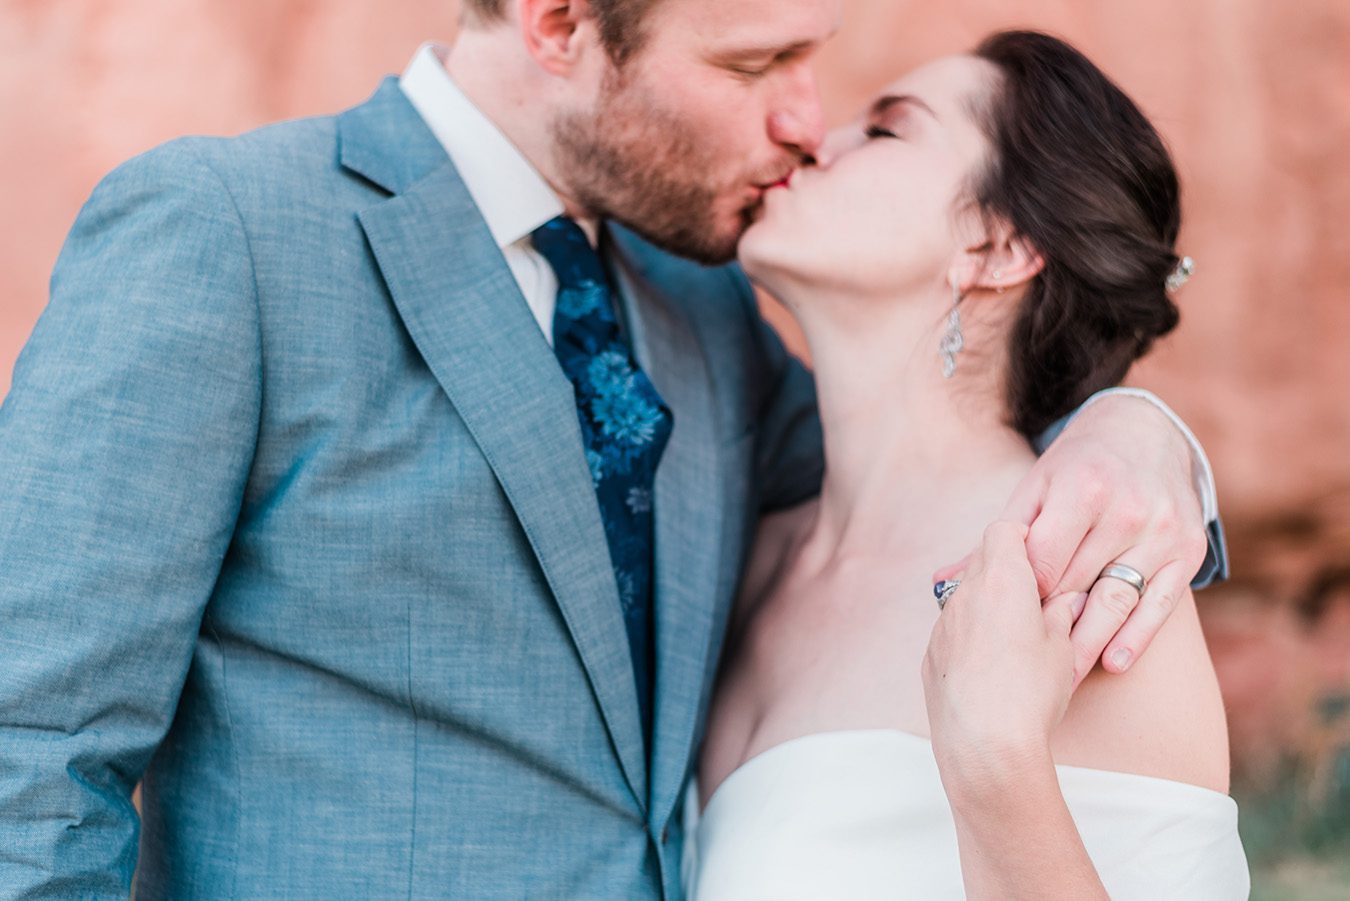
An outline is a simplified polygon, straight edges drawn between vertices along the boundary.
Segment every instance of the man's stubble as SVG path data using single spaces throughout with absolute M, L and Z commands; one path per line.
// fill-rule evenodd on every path
M 560 115 L 552 124 L 554 145 L 572 196 L 593 215 L 615 219 L 666 251 L 710 265 L 733 260 L 739 239 L 751 222 L 752 211 L 745 209 L 730 223 L 718 221 L 716 205 L 719 193 L 712 174 L 725 171 L 725 161 L 717 161 L 689 123 L 663 105 L 653 93 L 616 72 L 607 79 L 593 113 Z

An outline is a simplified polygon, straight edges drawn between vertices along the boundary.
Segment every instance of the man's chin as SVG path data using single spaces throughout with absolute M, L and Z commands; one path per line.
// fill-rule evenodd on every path
M 736 261 L 740 237 L 738 233 L 735 238 L 723 242 L 714 246 L 708 246 L 698 253 L 684 254 L 689 258 L 706 266 L 720 266 Z
M 718 266 L 727 264 L 736 260 L 740 241 L 745 229 L 737 229 L 734 233 L 717 243 L 708 245 L 701 254 L 690 255 L 690 258 L 704 265 L 711 266 Z
M 681 254 L 705 265 L 723 265 L 734 261 L 737 257 L 739 245 L 746 232 L 752 227 L 762 214 L 762 203 L 739 210 L 717 226 L 709 229 L 710 234 L 704 234 L 700 252 Z
M 708 227 L 701 229 L 678 229 L 666 232 L 654 231 L 644 227 L 639 223 L 623 223 L 650 243 L 672 254 L 708 266 L 724 265 L 735 260 L 739 242 L 750 222 L 738 221 L 720 228 Z

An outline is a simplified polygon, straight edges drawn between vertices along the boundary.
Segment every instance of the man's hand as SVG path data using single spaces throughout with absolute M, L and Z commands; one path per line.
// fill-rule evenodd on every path
M 1106 397 L 1084 409 L 1042 456 L 1014 494 L 999 518 L 1028 525 L 1027 549 L 1042 599 L 1069 593 L 1089 592 L 1088 604 L 1073 629 L 1075 689 L 1100 658 L 1108 672 L 1122 673 L 1144 652 L 1176 606 L 1205 559 L 1208 544 L 1200 499 L 1193 484 L 1191 450 L 1185 438 L 1161 411 L 1148 402 L 1132 397 Z M 1102 569 L 1117 562 L 1140 571 L 1149 582 L 1142 599 L 1132 586 L 1115 578 L 1097 580 Z M 940 571 L 935 578 L 954 578 L 965 566 L 961 564 Z

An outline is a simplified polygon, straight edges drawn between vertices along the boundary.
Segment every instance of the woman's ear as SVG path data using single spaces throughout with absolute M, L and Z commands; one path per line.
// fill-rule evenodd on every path
M 1029 282 L 1045 268 L 1044 258 L 1023 236 L 1016 234 L 1010 225 L 1002 221 L 992 223 L 988 233 L 988 243 L 977 249 L 983 258 L 968 287 L 995 291 L 1001 293 L 1010 288 L 1017 288 Z
M 569 74 L 578 64 L 587 45 L 595 40 L 594 23 L 587 0 L 518 0 L 520 25 L 528 52 L 539 65 L 551 74 L 562 76 Z

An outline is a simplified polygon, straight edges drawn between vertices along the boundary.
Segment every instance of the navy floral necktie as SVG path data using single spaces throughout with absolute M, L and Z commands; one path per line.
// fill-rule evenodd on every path
M 623 340 L 615 314 L 609 281 L 601 261 L 581 228 L 571 218 L 557 217 L 533 232 L 533 245 L 549 262 L 560 282 L 554 319 L 554 349 L 563 371 L 574 386 L 583 443 L 601 513 L 628 634 L 644 734 L 650 743 L 654 645 L 652 625 L 654 536 L 653 491 L 655 472 L 673 426 L 673 416 Z

